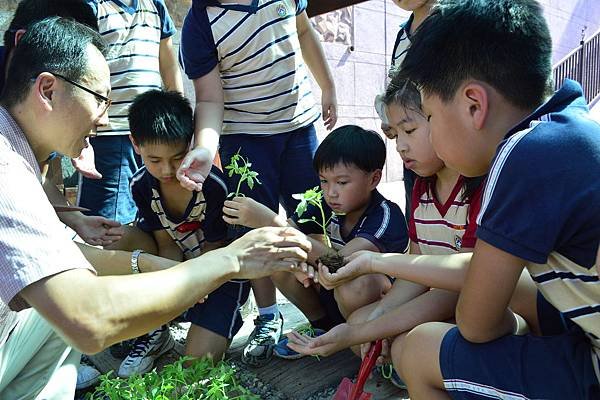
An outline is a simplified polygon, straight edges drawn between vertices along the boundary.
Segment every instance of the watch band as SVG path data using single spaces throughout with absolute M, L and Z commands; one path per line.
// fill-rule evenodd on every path
M 146 253 L 142 250 L 138 249 L 132 252 L 131 257 L 131 269 L 133 274 L 141 273 L 138 263 L 139 256 L 143 253 Z

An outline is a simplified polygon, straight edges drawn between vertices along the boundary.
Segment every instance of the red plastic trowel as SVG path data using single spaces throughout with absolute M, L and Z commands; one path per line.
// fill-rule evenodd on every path
M 343 378 L 334 395 L 333 400 L 370 400 L 372 396 L 372 393 L 363 392 L 364 385 L 370 374 L 382 350 L 382 340 L 377 340 L 371 347 L 367 355 L 363 360 L 360 367 L 356 383 L 354 383 L 347 377 Z

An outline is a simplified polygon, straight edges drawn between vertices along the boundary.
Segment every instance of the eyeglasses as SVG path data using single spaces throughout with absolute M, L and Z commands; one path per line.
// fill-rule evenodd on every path
M 60 74 L 56 73 L 51 73 L 61 79 L 73 85 L 82 90 L 95 96 L 98 101 L 99 105 L 99 116 L 102 116 L 108 109 L 112 103 L 112 99 L 111 99 L 96 92 Z

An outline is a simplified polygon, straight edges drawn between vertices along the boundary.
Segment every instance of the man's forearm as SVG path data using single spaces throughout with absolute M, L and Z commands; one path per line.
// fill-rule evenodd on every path
M 70 270 L 52 276 L 37 282 L 22 290 L 21 295 L 62 333 L 76 347 L 85 352 L 98 352 L 116 342 L 143 334 L 171 320 L 234 276 L 238 268 L 237 261 L 222 251 L 216 250 L 198 258 L 187 261 L 165 271 L 115 277 L 111 276 L 97 277 L 85 270 Z
M 96 270 L 100 276 L 117 275 L 127 275 L 132 273 L 131 266 L 131 252 L 127 251 L 113 250 L 104 250 L 80 243 L 76 243 L 86 258 Z M 169 268 L 177 264 L 179 262 L 146 253 L 142 253 L 138 259 L 140 271 L 144 273 L 158 271 Z
M 384 254 L 374 257 L 372 265 L 372 272 L 386 274 L 401 279 L 417 283 L 429 287 L 443 289 L 458 292 L 462 289 L 471 258 L 472 253 L 460 253 L 449 255 L 416 255 L 394 254 Z

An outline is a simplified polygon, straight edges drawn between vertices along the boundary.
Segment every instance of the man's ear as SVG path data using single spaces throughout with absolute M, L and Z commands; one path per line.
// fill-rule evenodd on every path
M 131 142 L 133 146 L 135 153 L 141 156 L 140 148 L 139 147 L 132 135 L 130 135 L 132 134 L 128 135 Z
M 473 127 L 477 130 L 483 129 L 488 115 L 489 107 L 489 95 L 486 87 L 476 82 L 466 84 L 462 90 L 463 96 L 463 100 L 468 108 L 468 115 L 472 122 Z
M 53 107 L 52 101 L 55 93 L 56 87 L 56 77 L 49 73 L 45 72 L 39 75 L 36 79 L 34 85 L 35 97 L 39 102 L 47 111 L 51 111 Z
M 24 29 L 20 29 L 15 32 L 14 43 L 15 48 L 18 44 L 18 43 L 25 33 L 27 31 Z
M 369 184 L 369 188 L 370 190 L 374 190 L 378 185 L 379 184 L 382 177 L 382 171 L 381 169 L 377 169 L 371 173 L 371 178 Z

